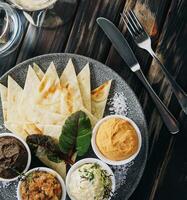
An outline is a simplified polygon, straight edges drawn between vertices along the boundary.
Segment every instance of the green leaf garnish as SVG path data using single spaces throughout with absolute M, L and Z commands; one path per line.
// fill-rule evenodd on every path
M 26 141 L 31 149 L 32 152 L 36 153 L 39 147 L 40 151 L 45 152 L 49 160 L 57 163 L 61 162 L 64 158 L 62 154 L 62 152 L 60 152 L 60 150 L 58 146 L 55 142 L 52 137 L 44 135 L 36 134 L 31 135 L 27 136 Z
M 82 111 L 78 111 L 70 116 L 71 117 L 68 117 L 62 129 L 62 132 L 59 138 L 59 145 L 60 149 L 64 154 L 68 154 L 74 150 L 77 151 L 78 156 L 83 156 L 88 150 L 90 145 L 91 139 L 91 124 L 90 120 L 86 114 Z

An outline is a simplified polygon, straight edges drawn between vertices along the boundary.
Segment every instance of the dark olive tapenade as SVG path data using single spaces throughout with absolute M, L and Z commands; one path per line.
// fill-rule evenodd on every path
M 28 153 L 24 145 L 21 141 L 16 138 L 12 136 L 4 136 L 0 137 L 0 177 L 6 179 L 11 179 L 16 177 L 24 171 L 26 167 L 28 160 Z

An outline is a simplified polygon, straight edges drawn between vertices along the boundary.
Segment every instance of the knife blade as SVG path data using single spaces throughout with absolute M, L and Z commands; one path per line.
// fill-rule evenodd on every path
M 154 91 L 153 89 L 144 75 L 136 58 L 128 43 L 121 32 L 119 30 L 111 21 L 105 18 L 101 17 L 99 17 L 98 19 L 97 17 L 97 22 L 107 36 L 110 40 L 115 48 L 131 70 L 136 73 L 136 74 L 146 88 L 153 100 L 162 118 L 165 125 L 172 134 L 175 134 L 179 132 L 178 122 L 162 101 L 160 99 Z
M 97 22 L 99 25 L 103 30 L 112 43 L 113 45 L 116 49 L 120 55 L 133 72 L 137 71 L 135 70 L 140 70 L 140 66 L 135 56 L 128 43 L 121 32 L 119 30 L 111 21 L 105 18 L 101 17 L 99 17 L 98 19 L 97 17 Z

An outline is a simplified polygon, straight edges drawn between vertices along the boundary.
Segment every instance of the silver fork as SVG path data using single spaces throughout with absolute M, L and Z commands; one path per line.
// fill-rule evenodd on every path
M 123 22 L 124 22 L 128 30 L 136 44 L 141 48 L 144 49 L 149 52 L 152 57 L 156 60 L 161 67 L 167 78 L 168 79 L 172 89 L 178 101 L 181 106 L 183 111 L 187 114 L 187 95 L 184 91 L 178 84 L 164 66 L 159 59 L 152 49 L 151 44 L 151 40 L 148 34 L 144 29 L 140 22 L 132 10 L 127 11 L 129 12 L 124 12 L 121 14 Z

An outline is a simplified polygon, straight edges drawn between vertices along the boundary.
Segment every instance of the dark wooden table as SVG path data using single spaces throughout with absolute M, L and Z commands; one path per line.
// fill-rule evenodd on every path
M 182 112 L 178 103 L 172 93 L 171 89 L 160 68 L 145 51 L 138 49 L 131 40 L 120 17 L 120 13 L 125 9 L 130 8 L 134 9 L 140 20 L 149 33 L 152 37 L 153 47 L 169 71 L 183 88 L 187 92 L 187 61 L 186 57 L 187 49 L 187 1 L 183 0 L 90 0 L 78 0 L 77 7 L 75 12 L 70 20 L 62 26 L 51 30 L 36 28 L 24 21 L 25 29 L 25 33 L 20 46 L 13 56 L 9 56 L 0 66 L 0 73 L 2 74 L 15 65 L 27 59 L 38 55 L 56 52 L 69 52 L 84 55 L 95 59 L 105 63 L 120 74 L 132 88 L 138 96 L 144 110 L 147 119 L 149 131 L 149 156 L 144 174 L 138 187 L 130 199 L 135 200 L 187 200 L 187 118 Z M 172 136 L 166 129 L 152 101 L 144 89 L 139 81 L 129 69 L 116 52 L 109 41 L 96 23 L 96 17 L 103 16 L 111 20 L 117 25 L 127 38 L 139 60 L 143 70 L 156 92 L 179 121 L 181 130 L 179 134 Z M 70 13 L 73 11 L 68 7 L 63 9 Z

